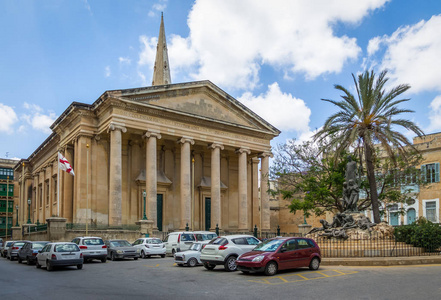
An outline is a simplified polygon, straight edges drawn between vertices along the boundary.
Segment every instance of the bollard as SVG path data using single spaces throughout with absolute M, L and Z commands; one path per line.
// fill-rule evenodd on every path
M 189 231 L 189 227 L 187 222 L 186 224 L 185 231 Z
M 280 227 L 278 224 L 277 231 L 277 236 L 280 236 Z
M 215 231 L 217 236 L 219 236 L 219 228 L 217 223 L 216 226 Z

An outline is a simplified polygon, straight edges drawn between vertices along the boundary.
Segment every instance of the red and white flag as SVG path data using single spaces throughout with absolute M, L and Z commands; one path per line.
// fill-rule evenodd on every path
M 58 164 L 59 168 L 74 176 L 75 175 L 73 169 L 68 161 L 62 154 L 58 152 Z

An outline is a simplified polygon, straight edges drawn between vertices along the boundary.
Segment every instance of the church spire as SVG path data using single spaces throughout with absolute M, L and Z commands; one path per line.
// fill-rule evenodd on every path
M 161 12 L 161 21 L 159 34 L 157 48 L 156 56 L 153 75 L 152 86 L 158 85 L 162 85 L 171 84 L 171 79 L 169 65 L 167 47 L 166 42 L 165 31 L 164 26 L 163 15 Z

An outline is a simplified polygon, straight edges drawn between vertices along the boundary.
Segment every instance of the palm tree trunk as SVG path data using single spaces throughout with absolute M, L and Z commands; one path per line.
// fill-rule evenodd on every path
M 377 187 L 375 176 L 375 169 L 372 154 L 372 149 L 367 140 L 364 144 L 365 148 L 365 153 L 366 167 L 370 189 L 372 208 L 374 220 L 375 221 L 373 222 L 377 224 L 381 222 L 379 210 Z

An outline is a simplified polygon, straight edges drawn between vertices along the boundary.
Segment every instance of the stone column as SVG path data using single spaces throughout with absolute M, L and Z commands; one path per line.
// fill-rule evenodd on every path
M 268 152 L 263 153 L 258 156 L 261 158 L 261 172 L 260 176 L 261 182 L 261 203 L 262 225 L 262 230 L 270 230 L 270 211 L 269 196 L 268 191 L 269 187 L 268 183 L 269 177 L 269 158 L 272 154 Z
M 183 137 L 177 142 L 181 143 L 181 147 L 180 184 L 181 210 L 181 216 L 180 229 L 183 230 L 185 229 L 187 223 L 191 226 L 191 167 L 190 146 L 194 144 L 194 139 L 187 137 Z
M 123 126 L 111 123 L 108 130 L 110 134 L 110 156 L 109 179 L 109 226 L 118 227 L 122 226 L 122 210 L 121 212 L 122 204 L 122 133 L 124 133 L 128 130 Z
M 220 181 L 221 183 L 220 176 L 220 151 L 224 149 L 223 145 L 215 142 L 208 147 L 211 149 L 211 226 L 211 230 L 214 231 L 217 224 L 221 229 L 221 198 Z
M 252 166 L 252 226 L 257 225 L 258 228 L 261 229 L 260 220 L 260 207 L 259 186 L 259 182 L 258 178 L 259 170 L 259 165 L 260 159 L 256 157 L 251 158 Z
M 159 131 L 149 130 L 143 135 L 146 139 L 146 190 L 147 214 L 147 218 L 153 222 L 153 228 L 157 230 L 157 139 L 161 139 L 161 135 Z
M 238 175 L 238 191 L 239 197 L 238 201 L 239 206 L 238 215 L 239 218 L 238 223 L 239 227 L 239 231 L 249 231 L 248 225 L 248 221 L 247 188 L 247 155 L 250 154 L 250 150 L 247 148 L 241 148 L 235 152 L 239 154 Z

